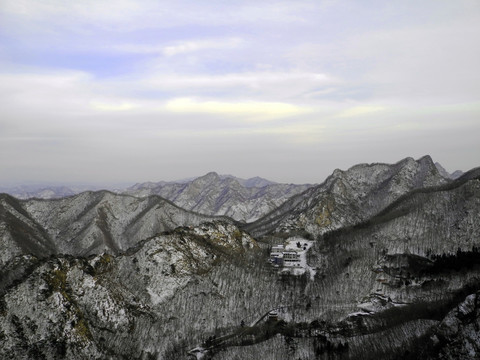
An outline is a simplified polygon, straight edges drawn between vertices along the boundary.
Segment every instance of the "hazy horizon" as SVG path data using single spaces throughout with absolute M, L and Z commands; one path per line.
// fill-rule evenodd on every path
M 34 181 L 36 180 L 22 182 L 0 183 L 0 188 L 11 188 L 24 186 L 29 187 L 38 188 L 43 186 L 48 187 L 48 186 L 57 187 L 63 186 L 70 187 L 78 187 L 80 188 L 85 187 L 96 190 L 117 188 L 121 189 L 138 184 L 152 182 L 154 183 L 163 181 L 168 182 L 182 182 L 192 180 L 206 175 L 212 172 L 216 173 L 220 176 L 230 176 L 244 180 L 248 180 L 257 177 L 263 178 L 263 179 L 277 183 L 283 183 L 274 179 L 268 178 L 260 175 L 256 175 L 251 177 L 242 177 L 235 174 L 225 174 L 219 173 L 214 170 L 212 170 L 205 173 L 197 175 L 174 179 L 152 179 L 133 181 L 135 182 L 128 181 L 106 182 L 84 181 L 70 181 L 65 182 L 59 181 Z M 321 184 L 326 180 L 331 173 L 324 178 L 313 182 L 297 183 L 292 183 L 297 185 L 306 184 Z M 448 173 L 452 174 L 456 171 L 466 172 L 472 169 L 446 169 L 443 165 L 439 163 Z M 436 163 L 438 163 L 435 159 L 431 159 Z M 346 170 L 349 168 L 343 168 L 342 170 Z M 358 165 L 361 163 L 352 165 L 353 166 Z
M 3 0 L 0 4 L 0 184 L 48 183 L 132 183 L 197 177 L 212 171 L 247 179 L 256 176 L 283 183 L 320 183 L 337 168 L 345 169 L 360 163 L 394 163 L 406 157 L 419 158 L 428 154 L 450 172 L 479 167 L 480 135 L 480 2 L 472 0 L 450 2 L 362 1 L 244 1 L 239 3 L 214 1 L 84 0 L 80 2 Z

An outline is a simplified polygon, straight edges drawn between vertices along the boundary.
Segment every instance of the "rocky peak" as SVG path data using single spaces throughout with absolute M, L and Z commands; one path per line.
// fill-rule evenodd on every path
M 321 184 L 288 201 L 281 207 L 246 227 L 250 232 L 257 228 L 263 232 L 269 229 L 282 229 L 286 231 L 295 231 L 306 230 L 314 234 L 320 234 L 340 227 L 354 224 L 362 221 L 380 211 L 399 197 L 414 189 L 439 185 L 448 182 L 438 173 L 430 156 L 425 156 L 416 161 L 410 157 L 393 164 L 376 163 L 355 165 L 344 171 L 337 169 Z
M 435 164 L 433 160 L 430 155 L 425 155 L 418 159 L 419 164 L 420 163 L 425 164 L 425 166 L 427 166 L 431 168 L 434 168 L 435 166 Z
M 200 183 L 204 184 L 208 183 L 212 183 L 220 181 L 220 176 L 215 172 L 210 172 L 198 178 L 197 178 L 192 182 L 195 183 Z
M 276 183 L 266 179 L 256 176 L 257 177 L 250 178 L 244 181 L 244 185 L 247 187 L 264 187 L 269 185 L 276 184 Z
M 440 175 L 447 179 L 450 179 L 450 175 L 446 170 L 440 163 L 436 162 L 435 161 L 435 166 Z

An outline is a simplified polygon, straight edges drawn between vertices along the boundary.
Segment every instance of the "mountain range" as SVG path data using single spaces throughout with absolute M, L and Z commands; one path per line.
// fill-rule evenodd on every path
M 56 254 L 64 254 L 83 256 L 105 252 L 115 255 L 130 248 L 142 240 L 161 232 L 175 229 L 179 226 L 194 225 L 220 217 L 213 217 L 196 213 L 182 209 L 168 201 L 155 195 L 145 198 L 116 194 L 106 191 L 86 192 L 74 196 L 50 200 L 38 199 L 18 200 L 6 194 L 0 196 L 0 232 L 2 239 L 1 257 L 2 263 L 15 256 L 22 254 L 41 256 Z
M 213 171 L 203 176 L 186 182 L 165 182 L 136 184 L 128 189 L 123 193 L 143 197 L 153 195 L 158 195 L 173 202 L 183 208 L 205 214 L 212 215 L 223 215 L 228 216 L 238 221 L 250 222 L 275 209 L 290 197 L 306 190 L 313 185 L 278 184 L 259 177 L 252 178 L 245 180 L 230 176 L 221 176 Z
M 435 186 L 448 183 L 450 179 L 443 176 L 434 164 L 430 156 L 425 156 L 416 161 L 412 158 L 407 158 L 393 165 L 383 164 L 361 164 L 344 171 L 338 169 L 321 184 L 291 198 L 279 207 L 263 217 L 247 225 L 245 229 L 255 235 L 263 235 L 272 231 L 298 231 L 318 235 L 345 226 L 351 225 L 366 220 L 400 197 L 416 189 Z
M 169 182 L 164 181 L 139 183 L 124 189 L 115 188 L 110 192 L 144 198 L 153 195 L 157 195 L 172 202 L 185 209 L 208 215 L 223 215 L 228 216 L 238 221 L 249 222 L 257 219 L 280 205 L 293 195 L 301 193 L 312 185 L 281 184 L 259 177 L 244 179 L 228 175 L 219 175 L 213 171 L 200 177 Z M 93 187 L 88 185 L 72 187 L 62 186 L 35 186 L 20 186 L 5 188 L 0 188 L 0 192 L 7 193 L 19 199 L 52 199 L 61 198 L 78 194 Z M 98 189 L 98 185 L 92 188 Z
M 234 188 L 258 190 L 278 185 L 261 181 L 250 185 L 214 173 L 179 184 L 156 183 L 135 185 L 123 195 L 105 191 L 83 193 L 55 200 L 30 199 L 20 200 L 5 194 L 0 197 L 0 356 L 6 359 L 251 359 L 260 357 L 264 359 L 476 359 L 480 354 L 480 167 L 470 170 L 454 179 L 426 156 L 417 160 L 406 158 L 394 164 L 360 164 L 343 171 L 337 169 L 320 185 L 307 186 L 274 208 L 245 222 L 222 216 L 202 215 L 199 210 L 227 208 L 213 190 L 222 188 L 231 200 Z M 296 271 L 272 266 L 268 261 L 272 245 L 289 243 L 304 247 L 308 271 Z M 191 207 L 188 211 L 157 194 L 162 192 L 174 194 Z

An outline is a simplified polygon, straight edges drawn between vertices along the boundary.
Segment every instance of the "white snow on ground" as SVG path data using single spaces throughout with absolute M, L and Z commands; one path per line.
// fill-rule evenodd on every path
M 187 352 L 191 355 L 196 356 L 194 357 L 198 360 L 200 360 L 204 358 L 206 353 L 207 353 L 207 350 L 201 347 L 197 347 Z
M 316 273 L 316 270 L 309 266 L 307 262 L 307 253 L 313 245 L 314 241 L 308 240 L 301 237 L 291 237 L 286 240 L 285 245 L 285 250 L 293 250 L 297 251 L 300 256 L 300 267 L 284 267 L 281 272 L 288 272 L 294 275 L 302 275 L 307 271 L 310 275 L 310 279 L 313 280 Z M 300 247 L 298 247 L 298 243 L 300 243 Z
M 351 313 L 346 317 L 362 316 L 367 316 L 372 314 L 367 312 L 362 311 L 358 311 L 358 312 Z

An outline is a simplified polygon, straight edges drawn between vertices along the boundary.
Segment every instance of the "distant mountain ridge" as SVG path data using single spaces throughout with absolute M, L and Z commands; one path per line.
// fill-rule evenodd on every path
M 220 175 L 215 172 L 210 172 L 203 176 L 172 181 L 145 182 L 135 184 L 125 189 L 113 188 L 104 190 L 139 197 L 147 197 L 151 195 L 157 195 L 173 202 L 177 205 L 188 210 L 194 211 L 213 216 L 228 216 L 238 221 L 249 222 L 257 219 L 280 205 L 290 197 L 302 192 L 312 185 L 280 184 L 257 176 L 252 178 L 246 179 L 239 178 L 232 175 Z M 0 188 L 0 192 L 5 192 L 18 199 L 56 199 L 79 194 L 85 191 L 99 191 L 98 186 L 81 185 L 75 186 L 61 186 L 32 185 L 28 186 L 5 187 Z
M 45 199 L 61 198 L 62 197 L 71 196 L 84 191 L 94 190 L 86 186 L 76 187 L 65 186 L 49 185 L 19 185 L 21 186 L 7 187 L 0 187 L 0 192 L 9 194 L 14 197 L 18 199 L 38 198 Z
M 186 182 L 165 182 L 136 184 L 122 193 L 140 197 L 144 197 L 152 195 L 158 195 L 171 201 L 183 208 L 209 215 L 223 215 L 228 216 L 238 221 L 249 222 L 255 220 L 279 206 L 289 198 L 304 191 L 313 185 L 307 184 L 302 185 L 288 184 L 280 184 L 258 177 L 247 179 L 242 179 L 229 175 L 220 175 L 215 172 L 210 172 L 205 175 Z
M 257 176 L 246 179 L 241 178 L 231 175 L 223 175 L 212 171 L 202 176 L 170 181 L 165 181 L 137 183 L 126 189 L 129 190 L 138 190 L 144 188 L 153 188 L 164 185 L 169 184 L 184 184 L 189 183 L 201 177 L 211 174 L 219 175 L 217 176 L 222 180 L 230 178 L 235 180 L 243 186 L 248 187 L 261 187 L 279 183 Z
M 464 172 L 460 170 L 457 170 L 452 173 L 449 173 L 440 163 L 436 162 L 435 161 L 435 165 L 440 174 L 444 177 L 448 179 L 452 179 L 452 180 L 456 179 L 460 177 L 464 174 Z

